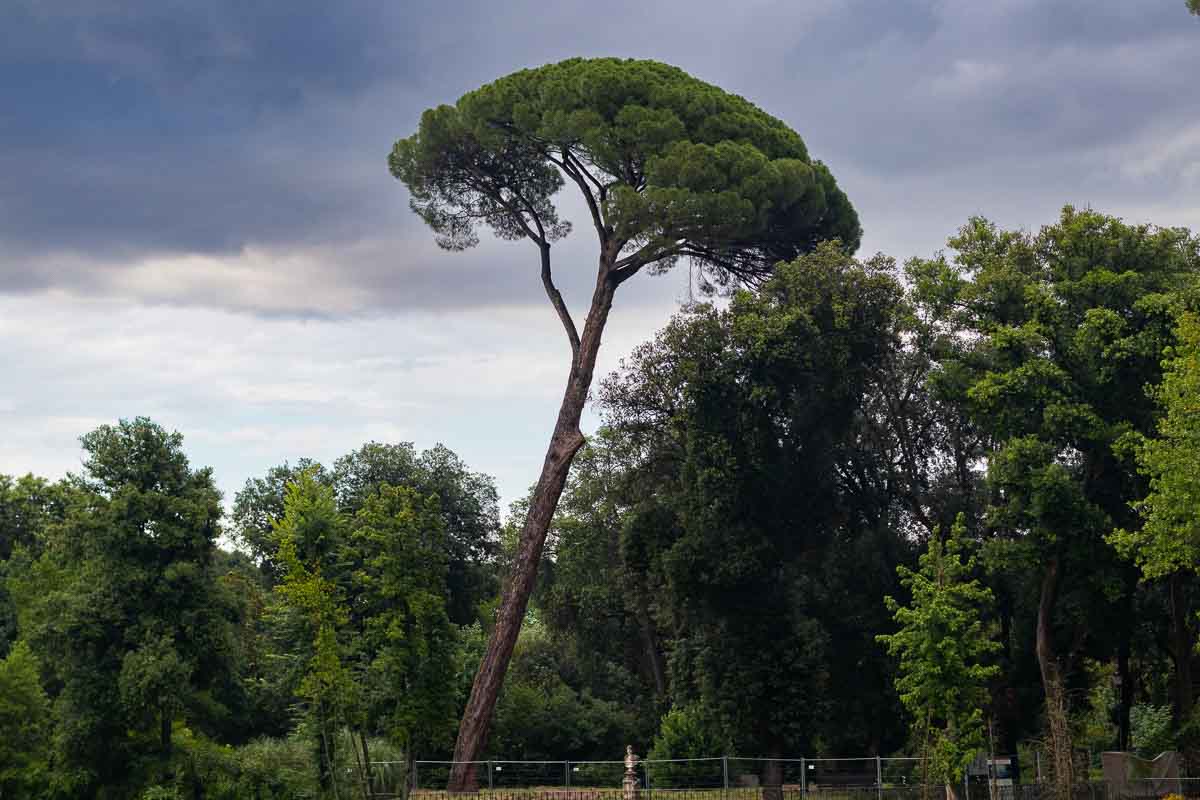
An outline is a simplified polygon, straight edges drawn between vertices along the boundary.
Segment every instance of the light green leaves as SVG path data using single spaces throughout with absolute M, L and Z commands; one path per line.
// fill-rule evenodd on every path
M 999 650 L 999 644 L 990 638 L 982 618 L 992 604 L 992 593 L 972 577 L 976 567 L 973 555 L 964 557 L 962 540 L 964 525 L 962 514 L 947 538 L 932 537 L 916 571 L 898 566 L 901 582 L 911 593 L 910 605 L 902 606 L 889 596 L 884 600 L 899 627 L 896 633 L 876 637 L 899 661 L 900 674 L 895 683 L 903 704 L 915 719 L 915 733 L 927 760 L 928 778 L 934 783 L 956 783 L 983 743 L 981 709 L 987 701 L 986 682 L 999 673 L 997 667 L 986 663 L 987 656 Z
M 306 662 L 296 693 L 306 700 L 321 726 L 347 724 L 384 734 L 402 747 L 435 742 L 442 745 L 453 715 L 453 657 L 455 637 L 446 613 L 447 548 L 445 528 L 436 496 L 423 497 L 413 489 L 384 484 L 355 487 L 360 510 L 352 517 L 337 510 L 333 488 L 319 482 L 312 470 L 304 470 L 287 489 L 284 517 L 274 526 L 278 549 L 274 557 L 282 570 L 282 582 L 275 588 L 284 605 L 303 619 L 307 639 L 294 643 Z M 349 489 L 357 481 L 347 480 L 342 488 Z
M 18 797 L 42 797 L 48 781 L 50 746 L 50 703 L 41 687 L 37 662 L 26 642 L 19 641 L 5 659 L 0 659 L 0 795 Z
M 1180 316 L 1177 345 L 1170 351 L 1163 382 L 1153 393 L 1163 413 L 1154 438 L 1141 438 L 1136 450 L 1139 468 L 1150 480 L 1150 492 L 1138 505 L 1143 523 L 1142 529 L 1117 530 L 1110 539 L 1120 552 L 1136 561 L 1147 578 L 1163 577 L 1177 570 L 1198 571 L 1200 563 L 1200 315 L 1185 313 Z

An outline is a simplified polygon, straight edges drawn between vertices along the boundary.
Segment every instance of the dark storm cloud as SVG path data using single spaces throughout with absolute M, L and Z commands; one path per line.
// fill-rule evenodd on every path
M 77 292 L 122 294 L 147 302 L 215 306 L 268 314 L 336 314 L 415 307 L 488 306 L 537 301 L 522 247 L 490 243 L 462 256 L 438 253 L 408 209 L 403 191 L 386 173 L 384 158 L 395 137 L 410 132 L 421 110 L 512 70 L 575 55 L 639 56 L 669 61 L 751 99 L 795 126 L 840 178 L 862 213 L 870 246 L 934 248 L 968 213 L 1015 208 L 1052 209 L 1067 200 L 1125 198 L 1168 204 L 1196 182 L 1185 166 L 1200 158 L 1188 140 L 1171 140 L 1196 125 L 1200 98 L 1200 27 L 1177 0 L 1003 0 L 987 4 L 928 0 L 776 2 L 713 3 L 612 1 L 600 13 L 593 3 L 459 2 L 38 2 L 21 0 L 7 8 L 0 44 L 0 288 L 13 293 L 55 287 Z M 564 266 L 591 261 L 583 230 L 559 250 Z M 563 269 L 567 291 L 587 292 L 587 269 Z
M 51 247 L 120 253 L 150 249 L 204 251 L 235 248 L 255 239 L 270 241 L 301 236 L 313 226 L 340 225 L 355 212 L 352 188 L 328 175 L 329 165 L 358 157 L 341 149 L 351 141 L 335 138 L 336 121 L 306 116 L 321 104 L 336 112 L 340 103 L 368 89 L 383 74 L 412 74 L 405 26 L 391 26 L 385 37 L 367 3 L 86 3 L 58 5 L 30 2 L 16 6 L 0 35 L 0 69 L 5 112 L 0 128 L 4 180 L 0 234 L 11 247 Z

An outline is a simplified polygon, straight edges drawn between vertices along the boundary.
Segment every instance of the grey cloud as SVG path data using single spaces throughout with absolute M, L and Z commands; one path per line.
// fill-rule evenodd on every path
M 411 131 L 420 110 L 515 69 L 580 54 L 658 57 L 748 97 L 795 126 L 844 183 L 866 223 L 868 243 L 905 256 L 909 247 L 931 250 L 970 213 L 1056 207 L 1083 194 L 1146 208 L 1187 194 L 1200 146 L 1172 136 L 1194 124 L 1200 101 L 1200 25 L 1174 0 L 1013 0 L 984 4 L 922 0 L 744 4 L 737 16 L 723 3 L 613 1 L 603 15 L 582 2 L 318 3 L 18 3 L 0 36 L 0 103 L 18 112 L 0 118 L 0 292 L 52 289 L 125 296 L 140 302 L 220 307 L 267 315 L 338 315 L 418 308 L 502 307 L 540 300 L 521 245 L 491 243 L 459 256 L 436 251 L 383 164 L 392 140 Z M 582 228 L 560 248 L 561 280 L 573 295 L 587 295 L 590 243 Z M 627 303 L 679 292 L 679 279 L 636 293 Z M 1137 166 L 1140 152 L 1167 152 L 1156 164 Z
M 1049 160 L 1078 149 L 1101 146 L 1127 138 L 1159 119 L 1185 120 L 1200 103 L 1200 87 L 1192 77 L 1200 68 L 1199 27 L 1170 0 L 1134 4 L 1110 2 L 937 3 L 937 25 L 922 27 L 927 35 L 916 38 L 882 30 L 839 52 L 797 45 L 793 55 L 796 79 L 789 85 L 775 83 L 769 91 L 772 106 L 785 109 L 780 115 L 794 122 L 818 150 L 901 179 L 931 170 L 948 172 L 968 162 L 1017 157 Z M 842 15 L 830 18 L 819 36 L 837 40 L 836 23 L 851 29 L 857 17 Z M 906 9 L 923 18 L 931 4 L 889 4 L 893 16 L 903 17 Z M 813 109 L 807 120 L 799 109 Z

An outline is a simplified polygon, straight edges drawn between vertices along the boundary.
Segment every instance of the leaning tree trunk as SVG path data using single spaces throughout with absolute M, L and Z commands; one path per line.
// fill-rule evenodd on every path
M 520 536 L 517 552 L 484 657 L 477 672 L 460 726 L 447 788 L 451 791 L 475 791 L 478 787 L 475 765 L 486 746 L 493 712 L 533 589 L 548 530 L 566 481 L 573 458 L 585 441 L 579 426 L 588 395 L 603 331 L 608 317 L 617 283 L 610 273 L 611 260 L 602 258 L 596 286 L 578 347 L 573 347 L 573 359 L 558 417 Z M 543 276 L 548 275 L 548 248 L 543 251 Z M 559 296 L 555 305 L 561 317 L 565 314 Z M 554 301 L 558 290 L 553 290 L 550 297 Z
M 1046 562 L 1041 589 L 1037 620 L 1036 649 L 1044 690 L 1051 751 L 1054 794 L 1060 800 L 1070 800 L 1073 780 L 1072 748 L 1067 711 L 1066 692 L 1059 661 L 1054 648 L 1052 623 L 1060 576 L 1060 565 L 1057 557 L 1052 557 Z

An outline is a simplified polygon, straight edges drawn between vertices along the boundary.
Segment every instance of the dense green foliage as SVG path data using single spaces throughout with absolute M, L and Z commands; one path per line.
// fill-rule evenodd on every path
M 652 493 L 637 499 L 626 526 L 624 546 L 632 568 L 652 590 L 661 628 L 675 632 L 670 653 L 672 700 L 698 703 L 708 710 L 736 751 L 779 755 L 810 751 L 829 742 L 816 735 L 829 711 L 830 684 L 842 658 L 867 657 L 875 643 L 839 629 L 848 602 L 840 596 L 848 576 L 838 561 L 860 542 L 879 534 L 869 507 L 855 509 L 850 487 L 838 477 L 856 459 L 856 422 L 867 387 L 880 376 L 894 340 L 900 288 L 886 271 L 887 262 L 859 264 L 835 247 L 826 246 L 781 268 L 757 293 L 739 292 L 726 312 L 701 305 L 678 317 L 654 342 L 637 351 L 625 371 L 606 385 L 605 401 L 614 416 L 631 422 L 631 435 L 653 475 L 637 482 Z
M 826 240 L 840 240 L 849 252 L 857 248 L 861 233 L 857 215 L 825 165 L 810 158 L 802 139 L 785 124 L 740 98 L 658 62 L 604 58 L 573 59 L 508 75 L 463 96 L 454 106 L 444 105 L 424 112 L 417 134 L 397 142 L 389 158 L 390 171 L 410 189 L 413 208 L 437 234 L 440 246 L 459 250 L 478 243 L 477 225 L 486 225 L 501 238 L 551 242 L 569 233 L 570 223 L 560 217 L 552 199 L 568 179 L 577 182 L 587 198 L 594 221 L 616 252 L 633 248 L 617 266 L 630 274 L 651 263 L 665 268 L 683 256 L 710 270 L 711 277 L 724 284 L 734 278 L 762 278 L 778 261 L 790 259 Z
M 35 796 L 49 780 L 50 732 L 50 709 L 48 699 L 41 685 L 37 664 L 27 643 L 19 642 L 0 663 L 0 796 Z
M 1105 539 L 1117 527 L 1134 523 L 1131 504 L 1145 495 L 1145 486 L 1124 444 L 1131 435 L 1152 435 L 1159 412 L 1145 387 L 1160 382 L 1163 351 L 1172 343 L 1172 305 L 1200 269 L 1198 242 L 1185 231 L 1130 225 L 1099 213 L 1065 208 L 1058 222 L 1035 233 L 1004 231 L 982 219 L 974 219 L 950 240 L 955 257 L 911 262 L 908 269 L 920 307 L 946 331 L 935 345 L 937 368 L 931 377 L 932 389 L 960 408 L 987 439 L 989 497 L 977 526 L 989 541 L 991 569 L 1016 581 L 1037 575 L 1036 656 L 1049 710 L 1049 732 L 1060 791 L 1067 792 L 1076 772 L 1069 726 L 1071 665 L 1085 646 L 1118 648 L 1121 682 L 1130 681 L 1128 655 L 1133 635 L 1136 576 Z M 1129 698 L 1122 698 L 1121 741 L 1127 744 Z
M 690 304 L 608 378 L 597 398 L 604 425 L 581 451 L 552 525 L 547 553 L 501 697 L 486 758 L 614 760 L 628 743 L 662 760 L 720 755 L 807 756 L 929 755 L 927 778 L 955 782 L 989 726 L 996 750 L 1009 753 L 1061 742 L 1096 749 L 1195 748 L 1200 728 L 1189 688 L 1196 637 L 1200 385 L 1197 240 L 1185 231 L 1153 228 L 1067 208 L 1057 222 L 1031 234 L 971 219 L 944 256 L 897 265 L 883 256 L 858 261 L 837 243 L 819 244 L 718 304 Z M 180 435 L 139 417 L 83 435 L 83 471 L 60 481 L 0 476 L 0 794 L 27 798 L 350 798 L 405 781 L 410 758 L 447 758 L 512 563 L 522 502 L 502 528 L 494 485 L 447 449 L 370 442 L 326 467 L 310 460 L 281 465 L 246 483 L 225 514 L 210 471 L 190 465 Z M 712 763 L 659 763 L 646 773 L 657 786 L 714 781 Z M 768 782 L 783 780 L 778 761 L 751 766 Z M 1047 755 L 1044 770 L 1087 772 L 1073 753 L 1064 768 Z M 600 772 L 577 778 L 612 785 L 619 778 Z
M 179 436 L 141 417 L 84 435 L 84 473 L 54 484 L 35 478 L 0 479 L 0 541 L 5 542 L 3 611 L 0 724 L 6 742 L 0 786 L 22 797 L 136 797 L 147 793 L 213 797 L 315 797 L 369 786 L 367 762 L 435 751 L 450 741 L 461 693 L 459 636 L 446 611 L 458 588 L 464 609 L 489 595 L 496 530 L 495 490 L 488 478 L 468 471 L 451 451 L 440 447 L 416 457 L 411 445 L 368 445 L 338 461 L 331 475 L 309 461 L 297 473 L 277 467 L 263 480 L 249 481 L 235 504 L 235 521 L 251 557 L 218 549 L 222 508 L 209 471 L 190 468 Z M 455 581 L 448 566 L 455 559 L 481 582 Z
M 1151 390 L 1162 411 L 1155 436 L 1136 439 L 1137 457 L 1142 472 L 1150 478 L 1150 491 L 1139 506 L 1145 523 L 1140 529 L 1118 531 L 1112 538 L 1117 547 L 1133 557 L 1147 578 L 1159 578 L 1180 570 L 1194 571 L 1200 567 L 1200 318 L 1194 313 L 1184 312 L 1180 315 L 1176 345 L 1169 350 L 1163 382 Z
M 230 680 L 233 665 L 231 608 L 215 579 L 212 568 L 221 509 L 209 470 L 191 470 L 182 451 L 182 438 L 142 419 L 99 428 L 83 437 L 85 473 L 72 480 L 72 495 L 61 520 L 47 527 L 40 554 L 24 573 L 10 578 L 9 589 L 17 603 L 20 633 L 35 649 L 55 688 L 56 750 L 72 770 L 55 770 L 54 780 L 82 794 L 97 786 L 120 785 L 141 771 L 170 771 L 174 725 L 179 719 L 202 718 L 214 733 L 220 728 L 236 692 Z

